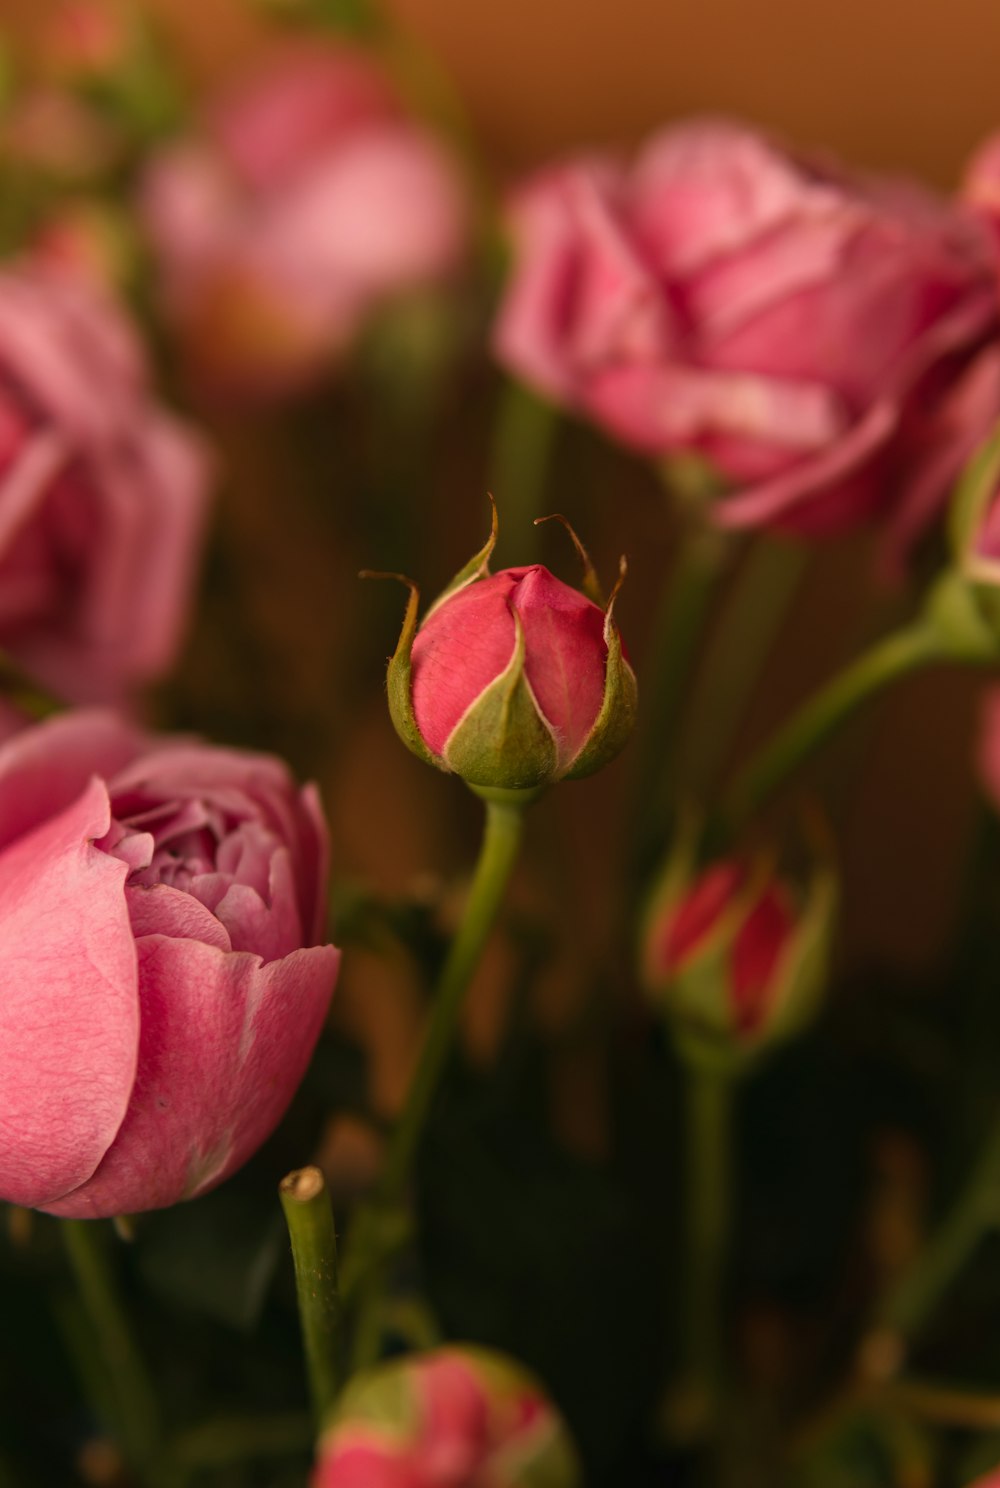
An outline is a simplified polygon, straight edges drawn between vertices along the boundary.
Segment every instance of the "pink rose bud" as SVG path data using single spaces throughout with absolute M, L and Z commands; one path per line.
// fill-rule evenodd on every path
M 470 233 L 467 194 L 457 164 L 435 137 L 405 116 L 385 76 L 370 58 L 345 46 L 296 46 L 217 105 L 198 137 L 168 148 L 147 170 L 140 209 L 161 269 L 163 302 L 201 376 L 220 392 L 279 397 L 307 383 L 350 347 L 374 309 L 391 297 L 439 282 L 457 268 Z
M 523 1488 L 536 1483 L 547 1488 L 579 1488 L 581 1473 L 576 1452 L 563 1422 L 540 1385 L 526 1370 L 505 1356 L 478 1347 L 460 1346 L 397 1360 L 355 1377 L 347 1386 L 319 1442 L 319 1458 L 310 1488 L 479 1488 Z
M 163 674 L 175 657 L 188 609 L 207 493 L 207 462 L 196 437 L 152 399 L 139 345 L 121 312 L 92 285 L 66 275 L 27 270 L 0 274 L 0 649 L 57 696 L 76 701 L 117 700 L 127 689 Z
M 325 1018 L 337 971 L 338 952 L 324 941 L 327 840 L 314 789 L 296 790 L 283 764 L 269 757 L 209 746 L 193 739 L 148 738 L 107 711 L 70 712 L 23 730 L 0 746 L 0 1099 L 5 1134 L 0 1155 L 0 1199 L 64 1216 L 103 1217 L 164 1207 L 208 1191 L 242 1165 L 276 1126 L 305 1070 Z
M 766 860 L 723 859 L 695 872 L 690 861 L 690 843 L 682 840 L 650 902 L 642 937 L 642 978 L 649 995 L 668 1017 L 681 1047 L 694 1055 L 726 1063 L 741 1060 L 794 1033 L 810 1019 L 824 989 L 836 898 L 832 871 L 821 863 L 805 890 L 776 872 Z
M 480 794 L 533 795 L 557 780 L 587 776 L 611 760 L 624 745 L 634 722 L 638 687 L 613 618 L 614 593 L 606 609 L 537 565 L 489 574 L 488 562 L 497 533 L 495 516 L 491 538 L 432 606 L 417 629 L 418 594 L 414 585 L 398 647 L 389 667 L 389 707 L 398 733 L 414 753 L 442 770 L 455 773 Z
M 764 135 L 724 121 L 702 121 L 660 131 L 629 166 L 612 157 L 585 157 L 545 171 L 522 186 L 510 203 L 513 268 L 495 328 L 494 347 L 500 362 L 539 391 L 593 419 L 621 441 L 655 457 L 706 461 L 725 489 L 714 510 L 722 525 L 823 533 L 875 519 L 908 539 L 938 511 L 960 466 L 1000 410 L 1000 369 L 979 373 L 976 357 L 996 339 L 999 307 L 989 232 L 967 214 L 909 183 L 863 177 L 786 152 Z

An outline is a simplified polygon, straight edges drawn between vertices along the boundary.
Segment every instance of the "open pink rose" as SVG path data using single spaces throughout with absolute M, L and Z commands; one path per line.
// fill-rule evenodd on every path
M 706 459 L 729 488 L 715 512 L 729 526 L 767 525 L 818 534 L 874 518 L 909 538 L 936 512 L 963 461 L 1000 410 L 1000 365 L 978 368 L 977 355 L 997 337 L 999 306 L 988 234 L 980 223 L 912 184 L 856 176 L 790 155 L 755 131 L 726 122 L 704 121 L 664 130 L 650 139 L 630 166 L 607 156 L 583 158 L 541 173 L 513 195 L 510 216 L 515 261 L 494 333 L 495 352 L 506 367 L 558 402 L 587 414 L 625 443 L 654 456 L 695 455 Z
M 164 1207 L 209 1190 L 242 1164 L 277 1124 L 305 1070 L 323 1022 L 336 976 L 338 952 L 323 940 L 327 843 L 314 790 L 297 791 L 278 760 L 181 739 L 151 739 L 105 711 L 69 713 L 20 732 L 0 746 L 0 1094 L 4 1135 L 0 1156 L 0 1198 L 65 1216 L 98 1217 Z
M 207 492 L 207 467 L 199 442 L 151 398 L 139 346 L 119 310 L 96 289 L 63 276 L 25 271 L 0 272 L 0 648 L 54 693 L 76 702 L 118 699 L 128 687 L 160 675 L 173 660 L 188 606 Z
M 536 1482 L 550 1488 L 575 1488 L 581 1479 L 576 1454 L 563 1422 L 537 1381 L 507 1357 L 481 1348 L 454 1345 L 417 1357 L 395 1361 L 351 1379 L 322 1438 L 312 1488 L 513 1488 Z
M 453 269 L 464 250 L 469 212 L 459 170 L 442 145 L 403 113 L 387 81 L 371 60 L 346 47 L 298 45 L 270 63 L 213 109 L 200 136 L 167 149 L 148 170 L 142 193 L 142 213 L 161 267 L 164 303 L 203 378 L 226 392 L 279 395 L 306 382 L 350 344 L 373 307 L 394 294 L 438 280 Z

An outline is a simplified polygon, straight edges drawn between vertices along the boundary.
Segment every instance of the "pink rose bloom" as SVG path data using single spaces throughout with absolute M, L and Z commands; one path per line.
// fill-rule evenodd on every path
M 138 343 L 118 309 L 93 288 L 62 276 L 10 271 L 0 274 L 0 645 L 26 672 L 61 697 L 77 701 L 116 699 L 129 687 L 160 675 L 175 657 L 189 603 L 207 492 L 207 468 L 202 448 L 190 432 L 152 400 Z
M 314 790 L 297 791 L 278 760 L 188 740 L 147 738 L 107 711 L 68 713 L 20 732 L 0 746 L 0 1100 L 5 1134 L 0 1155 L 0 1199 L 64 1216 L 101 1217 L 163 1207 L 211 1190 L 244 1162 L 276 1126 L 305 1070 L 324 1020 L 336 976 L 338 953 L 324 938 L 327 841 Z
M 729 488 L 715 508 L 719 522 L 732 527 L 772 526 L 805 533 L 831 532 L 874 517 L 908 539 L 934 515 L 962 463 L 1000 410 L 1000 361 L 980 369 L 976 355 L 996 336 L 1000 318 L 989 237 L 981 225 L 915 185 L 857 176 L 790 155 L 750 128 L 706 120 L 665 130 L 651 138 L 630 166 L 605 155 L 579 159 L 535 176 L 511 200 L 514 266 L 495 328 L 495 353 L 506 367 L 551 398 L 594 419 L 622 442 L 653 456 L 694 455 L 705 458 Z
M 167 149 L 154 161 L 145 178 L 140 209 L 160 264 L 164 305 L 204 378 L 230 392 L 281 394 L 306 382 L 351 344 L 372 309 L 391 296 L 439 280 L 456 267 L 466 244 L 469 216 L 465 188 L 455 161 L 430 134 L 405 116 L 385 77 L 369 59 L 346 47 L 295 47 L 219 103 L 207 118 L 200 136 Z
M 561 1419 L 536 1380 L 513 1361 L 484 1349 L 461 1346 L 395 1361 L 351 1379 L 319 1444 L 319 1461 L 310 1488 L 517 1488 L 527 1482 L 545 1483 L 546 1488 L 575 1488 L 581 1480 L 575 1451 Z

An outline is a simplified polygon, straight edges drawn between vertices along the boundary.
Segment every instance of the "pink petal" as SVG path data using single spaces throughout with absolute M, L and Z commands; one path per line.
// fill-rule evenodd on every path
M 457 263 L 467 236 L 467 213 L 463 184 L 455 164 L 438 145 L 411 127 L 395 125 L 362 132 L 336 151 L 318 161 L 294 186 L 274 196 L 259 220 L 246 262 L 255 266 L 263 284 L 283 285 L 294 299 L 321 312 L 328 302 L 338 318 L 346 302 L 360 315 L 375 298 L 438 278 Z
M 435 1488 L 405 1448 L 388 1440 L 371 1440 L 362 1429 L 346 1427 L 331 1434 L 329 1449 L 322 1452 L 309 1488 Z
M 780 883 L 769 883 L 749 910 L 737 933 L 732 950 L 732 997 L 737 1026 L 743 1032 L 752 1033 L 767 1017 L 781 958 L 795 928 L 794 913 L 788 894 Z
M 570 764 L 587 740 L 603 702 L 607 658 L 603 612 L 581 593 L 556 579 L 546 568 L 536 566 L 524 571 L 510 598 L 522 620 L 526 644 L 525 673 L 542 713 L 556 734 L 560 767 Z
M 209 122 L 210 134 L 249 187 L 262 192 L 277 189 L 323 153 L 349 137 L 359 127 L 397 115 L 399 106 L 387 79 L 364 54 L 346 47 L 291 46 L 277 60 L 271 58 L 258 73 L 247 77 L 220 103 Z
M 227 952 L 233 949 L 225 927 L 214 914 L 192 895 L 168 884 L 155 884 L 150 886 L 128 886 L 125 891 L 133 934 L 136 939 L 156 935 L 177 939 L 202 942 Z
M 448 738 L 469 707 L 511 662 L 515 643 L 515 626 L 507 603 L 518 571 L 505 571 L 460 590 L 431 612 L 420 628 L 413 644 L 412 701 L 417 725 L 423 738 L 433 752 L 442 756 Z
M 632 222 L 658 269 L 666 275 L 690 275 L 723 256 L 738 253 L 804 209 L 826 209 L 834 193 L 825 185 L 813 183 L 805 173 L 758 132 L 724 120 L 706 119 L 661 131 L 646 144 L 636 163 L 630 184 Z
M 678 971 L 691 956 L 697 953 L 703 941 L 710 935 L 744 883 L 746 874 L 742 865 L 723 861 L 706 870 L 690 888 L 683 899 L 672 911 L 661 929 L 656 950 L 656 969 L 668 976 Z
M 95 779 L 72 805 L 49 817 L 38 829 L 8 845 L 0 856 L 0 1088 L 3 1092 L 0 1151 L 0 1195 L 9 1202 L 42 1207 L 89 1180 L 121 1128 L 135 1079 L 139 1033 L 139 1006 L 135 950 L 123 889 L 127 866 L 93 847 L 92 840 L 108 831 L 110 811 L 106 788 Z
M 323 1024 L 335 980 L 339 954 L 331 945 L 298 951 L 283 960 L 262 966 L 259 956 L 218 950 L 217 946 L 153 935 L 138 940 L 142 1030 L 134 1096 L 117 1138 L 91 1180 L 48 1210 L 65 1216 L 94 1217 L 164 1207 L 209 1190 L 245 1162 L 278 1123 L 304 1073 Z
M 110 711 L 93 709 L 68 712 L 22 730 L 0 747 L 0 850 L 77 799 L 92 776 L 111 777 L 140 751 L 144 737 L 120 716 Z

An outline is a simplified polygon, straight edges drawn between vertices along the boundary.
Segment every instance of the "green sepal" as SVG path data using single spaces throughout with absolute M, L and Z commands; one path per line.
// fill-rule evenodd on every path
M 515 631 L 515 648 L 509 665 L 485 689 L 465 713 L 445 743 L 444 756 L 447 767 L 473 787 L 532 792 L 557 777 L 558 749 L 551 729 L 543 717 L 524 673 L 525 645 L 523 627 L 516 611 L 511 610 Z
M 387 691 L 390 716 L 397 733 L 408 748 L 424 762 L 446 772 L 448 767 L 428 748 L 417 727 L 412 704 L 412 648 L 418 626 L 417 621 L 420 596 L 418 586 L 405 575 L 364 570 L 360 576 L 366 578 L 390 578 L 402 583 L 409 589 L 409 596 L 397 645 L 388 665 L 387 676 Z
M 624 557 L 620 562 L 619 577 L 605 610 L 604 637 L 607 650 L 604 693 L 601 707 L 588 737 L 562 778 L 577 779 L 595 772 L 609 762 L 622 750 L 634 727 L 638 704 L 637 679 L 623 652 L 621 637 L 613 618 L 614 603 L 627 572 Z
M 997 428 L 966 465 L 960 477 L 951 501 L 948 526 L 952 550 L 956 562 L 973 577 L 976 563 L 972 548 L 991 496 L 995 494 L 1000 477 L 1000 423 Z
M 554 520 L 561 524 L 569 536 L 580 561 L 583 574 L 581 585 L 582 592 L 597 606 L 604 609 L 606 605 L 602 588 L 596 569 L 586 548 L 568 519 L 561 513 L 553 513 L 543 517 L 535 518 L 533 525 L 537 527 Z
M 929 647 L 936 641 L 942 659 L 990 662 L 997 659 L 1000 649 L 1000 590 L 994 585 L 977 581 L 958 567 L 947 569 L 931 587 L 925 600 L 922 619 L 928 628 Z
M 489 498 L 492 510 L 491 532 L 482 548 L 465 564 L 431 604 L 424 618 L 425 621 L 442 603 L 456 592 L 481 578 L 487 577 L 489 573 L 489 561 L 495 548 L 498 537 L 498 517 L 496 503 L 491 494 Z

